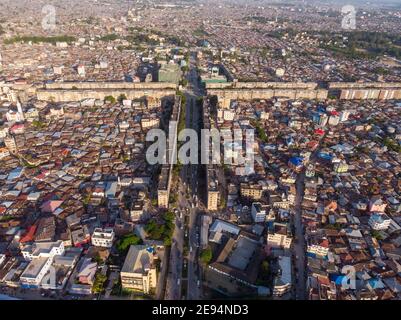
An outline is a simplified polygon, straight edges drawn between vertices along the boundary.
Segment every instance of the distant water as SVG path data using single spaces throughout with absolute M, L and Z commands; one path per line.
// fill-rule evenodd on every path
M 0 294 L 0 300 L 20 300 L 20 299 L 6 295 L 2 294 Z

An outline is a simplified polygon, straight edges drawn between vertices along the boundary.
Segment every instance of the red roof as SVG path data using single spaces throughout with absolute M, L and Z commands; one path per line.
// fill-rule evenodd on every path
M 329 243 L 327 239 L 324 239 L 320 244 L 321 248 L 322 247 L 328 248 L 329 247 Z
M 11 128 L 11 130 L 15 131 L 14 130 L 22 129 L 24 128 L 24 124 L 14 124 Z
M 20 239 L 20 243 L 23 243 L 33 241 L 34 235 L 36 231 L 37 227 L 38 226 L 34 225 L 30 227 L 28 231 L 22 239 Z
M 64 201 L 56 200 L 50 200 L 52 201 L 48 201 L 42 204 L 41 208 L 42 212 L 53 213 L 63 202 Z
M 318 145 L 318 142 L 316 141 L 311 141 L 307 143 L 308 148 L 313 149 Z
M 314 132 L 314 133 L 319 135 L 323 135 L 325 131 L 321 129 L 316 129 Z

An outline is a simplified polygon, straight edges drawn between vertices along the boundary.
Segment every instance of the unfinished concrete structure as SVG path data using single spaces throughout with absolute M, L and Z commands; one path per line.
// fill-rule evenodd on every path
M 328 87 L 331 94 L 345 100 L 384 100 L 401 99 L 401 83 L 380 83 L 382 82 L 356 83 L 333 82 L 329 83 Z
M 323 100 L 327 98 L 328 94 L 328 90 L 322 88 L 318 88 L 318 84 L 311 82 L 307 83 L 297 82 L 285 83 L 287 82 L 232 82 L 230 83 L 210 83 L 206 85 L 208 95 L 217 96 L 219 104 L 223 108 L 228 108 L 232 100 L 255 100 L 276 98 L 297 99 L 310 99 Z
M 142 83 L 120 82 L 64 82 L 60 83 L 56 83 L 46 84 L 44 87 L 36 89 L 37 100 L 60 102 L 75 101 L 80 101 L 91 98 L 103 100 L 107 96 L 113 96 L 115 99 L 121 95 L 125 95 L 130 100 L 145 98 L 150 97 L 154 99 L 159 100 L 167 96 L 171 96 L 176 93 L 177 85 L 170 83 L 160 83 L 154 82 Z

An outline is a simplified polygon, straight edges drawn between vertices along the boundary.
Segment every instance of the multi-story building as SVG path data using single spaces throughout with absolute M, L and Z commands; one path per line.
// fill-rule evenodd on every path
M 339 162 L 334 164 L 334 168 L 335 172 L 339 173 L 343 173 L 347 172 L 349 167 L 347 163 L 343 161 Z
M 159 127 L 160 123 L 160 119 L 158 118 L 145 117 L 141 119 L 141 126 L 143 130 L 151 128 L 155 128 Z
M 292 280 L 292 276 L 291 258 L 286 256 L 280 256 L 278 260 L 279 270 L 279 271 L 274 281 L 273 294 L 275 296 L 281 296 L 288 292 L 291 288 Z
M 329 244 L 327 239 L 324 239 L 320 241 L 315 241 L 308 244 L 307 248 L 307 252 L 314 255 L 321 257 L 326 257 L 329 251 Z
M 251 214 L 253 219 L 255 223 L 262 223 L 265 221 L 266 217 L 266 211 L 262 206 L 262 204 L 258 202 L 253 202 L 252 205 Z
M 109 228 L 105 229 L 100 228 L 96 228 L 93 233 L 91 238 L 92 242 L 93 245 L 99 247 L 111 248 L 112 247 L 115 235 L 113 229 Z
M 292 238 L 289 231 L 288 226 L 288 224 L 275 222 L 271 231 L 268 232 L 267 239 L 267 245 L 272 248 L 285 249 L 290 249 L 292 241 Z
M 21 275 L 20 282 L 23 287 L 29 287 L 38 288 L 43 278 L 49 270 L 55 256 L 64 254 L 64 243 L 60 240 L 56 242 L 46 242 L 34 243 L 33 245 L 29 245 L 23 248 L 21 252 L 26 261 L 30 261 L 28 265 Z
M 4 138 L 4 142 L 6 147 L 7 147 L 10 152 L 15 153 L 17 150 L 17 146 L 15 140 L 13 136 L 8 136 Z
M 259 200 L 262 198 L 263 190 L 262 186 L 258 184 L 251 184 L 241 183 L 240 188 L 240 192 L 242 197 L 250 198 L 255 200 Z
M 219 208 L 218 207 L 220 196 L 220 194 L 218 188 L 218 181 L 215 168 L 209 167 L 207 169 L 207 209 L 210 211 L 215 211 Z
M 369 211 L 372 212 L 384 212 L 387 205 L 381 198 L 380 196 L 373 196 L 370 201 L 369 204 Z
M 170 169 L 168 165 L 164 165 L 161 170 L 161 172 L 159 176 L 158 191 L 158 204 L 159 208 L 168 208 L 169 203 L 169 199 L 170 189 L 171 184 Z
M 385 214 L 381 213 L 373 213 L 370 217 L 368 221 L 368 222 L 372 229 L 377 230 L 387 230 L 389 227 L 391 223 L 391 219 Z
M 2 159 L 10 155 L 10 151 L 6 148 L 0 147 L 0 159 Z
M 142 292 L 146 294 L 150 293 L 152 289 L 155 289 L 157 285 L 157 277 L 153 253 L 149 250 L 148 246 L 142 245 L 132 245 L 130 248 L 125 260 L 123 267 L 120 274 L 122 287 L 126 289 Z

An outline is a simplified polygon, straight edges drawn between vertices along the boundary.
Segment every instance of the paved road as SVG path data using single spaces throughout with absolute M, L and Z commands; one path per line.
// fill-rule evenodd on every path
M 305 272 L 306 266 L 305 259 L 305 246 L 304 227 L 302 221 L 302 212 L 301 205 L 304 194 L 304 181 L 305 175 L 304 171 L 298 174 L 296 182 L 296 191 L 295 210 L 294 223 L 296 240 L 294 244 L 294 249 L 296 269 L 296 282 L 295 286 L 296 298 L 298 300 L 306 300 L 306 290 L 305 285 L 306 279 Z
M 295 291 L 297 300 L 308 300 L 306 281 L 307 281 L 306 248 L 307 244 L 305 239 L 304 226 L 302 220 L 302 209 L 301 204 L 304 196 L 305 186 L 305 168 L 303 168 L 302 172 L 298 174 L 296 182 L 295 218 L 294 219 L 295 235 L 297 240 L 294 245 L 294 249 L 296 270 L 296 276 Z M 314 163 L 316 161 L 317 155 L 319 151 L 319 147 L 310 155 L 310 163 Z M 324 140 L 325 135 L 319 140 L 319 144 Z
M 178 210 L 170 257 L 170 266 L 167 278 L 166 291 L 165 299 L 172 300 L 176 300 L 184 298 L 193 300 L 201 298 L 201 273 L 199 269 L 198 258 L 199 252 L 198 247 L 199 237 L 198 198 L 198 164 L 183 165 L 180 175 L 178 194 Z M 186 99 L 186 128 L 192 128 L 198 131 L 198 135 L 200 138 L 199 121 L 201 114 L 197 104 L 197 98 L 203 96 L 203 90 L 199 86 L 195 58 L 191 54 L 189 66 L 189 71 L 187 75 L 188 85 L 184 92 Z M 182 273 L 185 235 L 186 231 L 188 236 L 187 279 L 182 279 Z M 187 280 L 187 296 L 182 298 L 182 290 L 181 285 L 184 280 Z M 188 225 L 185 227 L 185 215 L 188 215 Z
M 201 274 L 200 265 L 198 261 L 199 253 L 200 221 L 199 211 L 200 203 L 198 195 L 198 165 L 189 165 L 187 178 L 190 185 L 190 190 L 192 198 L 193 206 L 191 206 L 189 213 L 189 221 L 188 225 L 189 235 L 188 239 L 189 243 L 188 270 L 188 280 L 187 299 L 192 300 L 196 300 L 201 299 L 202 294 L 201 289 Z M 200 137 L 200 132 L 199 121 L 201 118 L 201 111 L 197 103 L 197 98 L 204 95 L 203 89 L 199 87 L 198 75 L 196 71 L 196 62 L 195 57 L 191 55 L 190 60 L 188 78 L 188 82 L 189 84 L 186 91 L 187 96 L 191 101 L 191 108 L 190 113 L 192 118 L 189 124 L 191 128 L 195 129 L 198 133 L 198 137 Z

